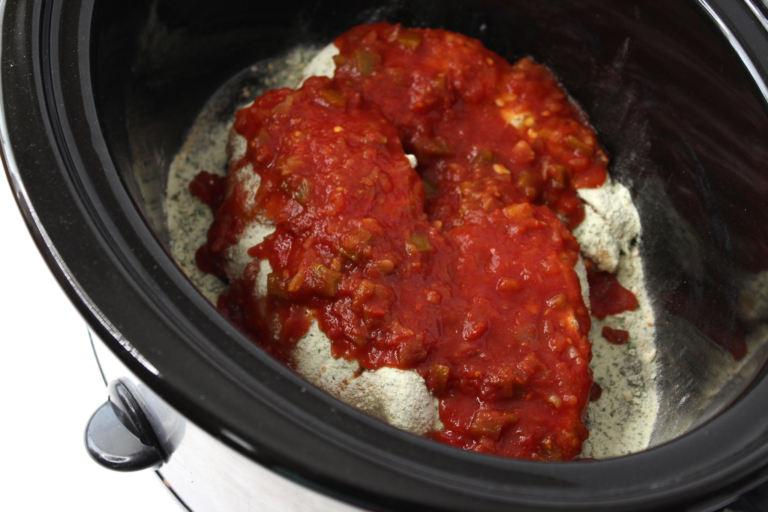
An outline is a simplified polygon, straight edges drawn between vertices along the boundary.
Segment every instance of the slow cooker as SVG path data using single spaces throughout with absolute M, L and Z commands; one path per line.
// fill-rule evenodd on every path
M 189 510 L 204 510 L 718 510 L 768 479 L 768 390 L 765 344 L 756 344 L 739 370 L 722 378 L 734 341 L 760 331 L 760 326 L 738 316 L 740 286 L 768 268 L 768 174 L 763 167 L 768 160 L 768 7 L 757 0 L 636 1 L 546 0 L 413 1 L 289 0 L 275 4 L 249 1 L 145 0 L 126 2 L 84 0 L 6 0 L 2 5 L 2 146 L 4 163 L 22 212 L 54 274 L 88 322 L 110 398 L 91 418 L 86 436 L 87 449 L 102 464 L 122 471 L 154 467 Z M 249 66 L 301 44 L 323 46 L 352 25 L 382 20 L 457 31 L 476 38 L 510 60 L 529 55 L 553 69 L 590 117 L 612 159 L 610 173 L 631 190 L 643 223 L 641 251 L 658 321 L 660 410 L 648 450 L 610 459 L 547 464 L 510 460 L 461 451 L 393 429 L 328 396 L 270 358 L 228 323 L 185 277 L 169 255 L 163 203 L 168 167 L 198 112 L 223 84 Z M 767 492 L 760 489 L 731 507 L 759 507 Z

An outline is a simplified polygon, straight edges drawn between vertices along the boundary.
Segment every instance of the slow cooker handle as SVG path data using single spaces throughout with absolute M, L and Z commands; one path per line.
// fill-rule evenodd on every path
M 164 456 L 156 436 L 138 402 L 123 382 L 116 380 L 109 384 L 109 398 L 91 417 L 86 428 L 85 442 L 88 453 L 99 464 L 109 469 L 120 471 L 133 471 L 151 468 L 157 469 L 163 464 Z

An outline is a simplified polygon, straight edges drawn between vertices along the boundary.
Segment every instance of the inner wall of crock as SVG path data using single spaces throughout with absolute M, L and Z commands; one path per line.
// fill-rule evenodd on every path
M 751 296 L 743 292 L 768 269 L 767 220 L 760 199 L 768 195 L 768 180 L 760 163 L 768 161 L 768 120 L 754 88 L 734 52 L 697 7 L 685 3 L 573 1 L 395 1 L 375 3 L 364 1 L 284 1 L 265 9 L 254 1 L 161 0 L 97 5 L 93 26 L 93 84 L 105 137 L 126 187 L 163 245 L 169 242 L 163 208 L 168 167 L 199 111 L 215 91 L 234 74 L 257 61 L 277 55 L 298 44 L 325 45 L 341 32 L 359 23 L 384 20 L 416 26 L 448 29 L 481 39 L 486 46 L 512 61 L 526 55 L 550 66 L 588 114 L 612 160 L 610 173 L 631 190 L 642 219 L 641 252 L 657 319 L 660 411 L 650 444 L 665 442 L 704 422 L 732 403 L 762 368 L 766 355 L 761 342 L 764 319 L 745 317 L 743 307 Z M 751 340 L 745 364 L 736 362 L 732 353 L 744 338 Z

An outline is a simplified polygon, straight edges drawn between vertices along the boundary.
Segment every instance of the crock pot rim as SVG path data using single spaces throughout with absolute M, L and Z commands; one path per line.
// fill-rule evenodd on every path
M 51 238 L 56 239 L 55 234 L 47 236 L 45 225 L 56 225 L 56 222 L 52 221 L 41 212 L 36 212 L 35 201 L 41 199 L 33 192 L 27 192 L 25 185 L 33 174 L 29 174 L 26 181 L 23 176 L 26 172 L 32 173 L 31 169 L 23 171 L 17 167 L 16 157 L 12 146 L 16 146 L 17 153 L 19 144 L 13 144 L 14 136 L 8 132 L 7 112 L 4 107 L 2 128 L 3 142 L 3 151 L 7 169 L 22 207 L 26 214 L 31 230 L 40 244 L 42 239 L 42 251 L 51 265 L 55 274 L 79 308 L 88 318 L 90 324 L 98 329 L 103 334 L 105 339 L 113 338 L 118 329 L 112 332 L 107 332 L 103 323 L 103 318 L 99 318 L 98 305 L 87 306 L 81 303 L 86 301 L 82 297 L 88 297 L 87 291 L 88 285 L 87 280 L 82 278 L 78 281 L 74 276 L 73 272 L 67 268 L 66 263 L 72 252 L 71 247 L 65 246 L 58 250 L 57 246 Z M 221 435 L 222 429 L 227 427 L 226 422 L 217 425 L 217 420 L 205 418 L 206 404 L 201 404 L 190 398 L 189 393 L 185 393 L 186 388 L 179 387 L 176 383 L 168 382 L 163 379 L 163 367 L 159 365 L 160 375 L 154 375 L 150 368 L 140 363 L 135 353 L 131 354 L 124 345 L 120 345 L 116 342 L 110 348 L 135 371 L 145 379 L 149 385 L 183 412 L 196 421 L 201 421 L 208 430 L 215 434 Z M 518 467 L 530 470 L 545 469 L 543 465 L 519 461 L 511 461 L 495 459 L 491 460 L 487 457 L 465 453 L 418 439 L 412 439 L 405 434 L 379 424 L 356 411 L 332 399 L 328 399 L 323 395 L 314 397 L 324 402 L 328 405 L 334 405 L 341 411 L 368 427 L 383 429 L 386 433 L 415 443 L 422 446 L 426 450 L 434 449 L 455 457 L 466 462 L 480 462 L 496 466 Z M 646 452 L 607 461 L 585 462 L 579 463 L 578 472 L 591 472 L 589 468 L 597 466 L 611 466 L 612 470 L 629 463 L 630 459 L 648 459 L 650 463 L 655 457 L 654 453 L 666 447 L 657 447 Z M 267 365 L 281 377 L 291 381 L 294 386 L 301 385 L 303 381 L 278 365 L 267 363 Z M 5 22 L 8 6 L 23 6 L 23 2 L 8 1 L 3 5 L 3 49 L 10 48 L 6 43 L 6 31 L 9 30 Z M 574 472 L 567 467 L 576 468 L 576 463 L 562 465 L 558 464 L 546 465 L 546 469 L 543 473 L 559 473 Z M 722 420 L 722 416 L 709 424 L 675 441 L 677 443 L 686 439 L 690 440 L 697 437 L 701 437 L 701 433 L 716 426 L 717 422 Z M 130 226 L 134 227 L 142 225 L 146 231 L 143 235 L 155 239 L 145 222 L 134 208 Z M 203 301 L 201 296 L 197 296 L 195 301 L 209 317 L 212 311 L 216 311 Z M 39 102 L 30 101 L 31 106 L 38 108 L 36 114 L 45 115 L 40 105 L 46 101 L 42 98 L 38 97 L 29 100 L 37 99 Z M 115 264 L 121 259 L 112 255 L 106 254 L 111 243 L 101 247 L 107 259 Z M 5 57 L 3 57 L 3 94 L 7 90 L 6 83 L 7 70 Z M 747 464 L 739 474 L 744 473 L 741 477 L 755 468 L 751 464 Z M 638 503 L 650 503 L 649 493 L 645 496 L 640 496 Z M 152 350 L 144 351 L 141 342 L 135 344 L 151 359 Z M 229 440 L 228 443 L 243 452 L 244 447 Z M 54 139 L 49 130 L 46 130 L 48 143 Z M 73 291 L 82 291 L 82 295 L 73 298 Z M 240 342 L 247 343 L 241 335 L 235 333 L 235 338 L 240 337 Z M 30 91 L 31 95 L 39 91 L 40 84 L 36 84 L 35 91 Z M 48 149 L 53 156 L 55 153 L 53 144 Z M 584 503 L 584 506 L 597 506 L 599 503 Z M 245 434 L 244 439 L 252 437 L 241 431 L 237 435 Z M 98 207 L 92 210 L 103 216 L 108 214 L 98 212 Z M 19 121 L 18 112 L 13 112 L 11 116 L 18 115 L 14 120 Z M 245 453 L 257 459 L 262 459 L 252 453 Z M 23 55 L 14 54 L 14 60 L 24 56 Z M 697 484 L 694 490 L 698 491 L 703 485 Z M 117 173 L 114 169 L 106 169 L 109 173 Z M 155 250 L 166 252 L 155 242 L 158 246 Z M 78 210 L 82 206 L 77 204 L 74 208 Z M 765 388 L 765 386 L 757 385 L 757 389 Z M 741 458 L 742 466 L 747 459 Z M 311 395 L 315 395 L 314 390 L 309 390 Z M 37 2 L 33 5 L 37 7 L 41 4 Z M 759 451 L 760 456 L 764 456 L 763 451 Z M 142 300 L 151 300 L 143 296 Z M 126 209 L 123 213 L 131 214 Z M 72 107 L 69 102 L 66 107 Z M 168 261 L 163 261 L 163 264 L 168 264 Z M 29 160 L 25 159 L 25 163 L 29 163 Z M 94 230 L 93 225 L 88 228 Z M 277 454 L 277 459 L 282 458 Z M 568 499 L 573 502 L 573 497 Z M 59 2 L 56 6 L 62 6 Z M 67 165 L 59 162 L 59 165 Z M 4 99 L 2 104 L 6 105 Z M 735 403 L 734 407 L 740 405 Z M 52 39 L 51 43 L 56 44 Z M 34 51 L 28 54 L 33 55 Z M 15 48 L 11 48 L 12 53 Z M 74 198 L 69 198 L 74 202 Z

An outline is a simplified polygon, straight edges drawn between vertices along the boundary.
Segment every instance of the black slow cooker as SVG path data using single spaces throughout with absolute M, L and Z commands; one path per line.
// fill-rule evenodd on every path
M 768 380 L 760 347 L 748 354 L 752 359 L 713 393 L 710 383 L 738 341 L 761 327 L 738 316 L 740 284 L 768 269 L 768 143 L 768 8 L 757 0 L 625 1 L 569 0 L 382 1 L 326 0 L 277 2 L 184 0 L 7 0 L 2 5 L 2 146 L 4 163 L 21 209 L 44 257 L 91 327 L 99 360 L 109 385 L 110 401 L 93 416 L 87 438 L 89 449 L 103 464 L 119 469 L 154 467 L 191 510 L 339 510 L 357 507 L 376 510 L 717 510 L 768 479 Z M 389 427 L 328 396 L 276 362 L 231 326 L 185 277 L 169 256 L 163 202 L 168 167 L 198 112 L 222 85 L 249 66 L 301 44 L 324 45 L 352 25 L 383 20 L 456 31 L 479 39 L 509 60 L 529 55 L 552 68 L 590 117 L 612 159 L 610 173 L 631 190 L 644 226 L 640 247 L 658 320 L 660 411 L 649 450 L 612 459 L 549 464 L 509 460 L 457 450 Z

